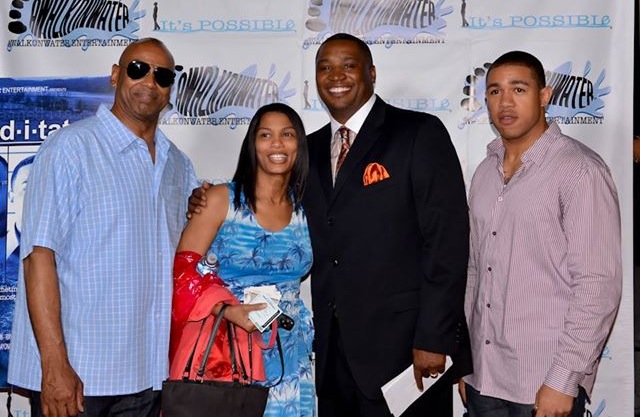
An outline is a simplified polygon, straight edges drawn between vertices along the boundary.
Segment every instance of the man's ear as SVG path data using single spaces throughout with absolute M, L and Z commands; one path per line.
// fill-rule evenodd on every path
M 542 107 L 546 107 L 549 103 L 552 96 L 553 92 L 552 88 L 550 86 L 546 86 L 541 90 L 540 91 L 540 99 Z
M 112 71 L 110 79 L 111 86 L 115 88 L 117 84 L 120 70 L 120 68 L 117 64 L 113 64 L 112 67 Z

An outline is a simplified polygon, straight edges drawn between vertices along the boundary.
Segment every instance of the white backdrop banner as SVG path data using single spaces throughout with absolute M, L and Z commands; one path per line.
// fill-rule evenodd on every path
M 518 49 L 534 53 L 543 63 L 554 94 L 547 114 L 566 133 L 582 141 L 601 154 L 611 168 L 618 188 L 622 212 L 624 275 L 623 300 L 612 335 L 604 351 L 595 389 L 586 415 L 592 417 L 627 417 L 633 413 L 632 296 L 632 164 L 631 160 L 633 52 L 633 2 L 618 0 L 540 0 L 536 1 L 464 0 L 247 0 L 233 2 L 218 0 L 115 0 L 16 0 L 0 5 L 0 386 L 5 385 L 19 245 L 22 198 L 33 153 L 50 132 L 94 113 L 99 103 L 113 101 L 108 76 L 124 47 L 133 40 L 153 35 L 165 42 L 182 68 L 171 93 L 171 105 L 162 116 L 161 129 L 192 158 L 199 177 L 217 182 L 231 178 L 242 138 L 256 109 L 266 103 L 282 100 L 300 112 L 309 133 L 329 121 L 315 88 L 314 58 L 319 44 L 332 33 L 349 32 L 364 39 L 371 47 L 377 70 L 377 94 L 398 107 L 432 113 L 441 118 L 451 135 L 468 181 L 485 154 L 485 145 L 495 137 L 484 105 L 485 73 L 492 60 L 508 50 Z M 20 397 L 13 407 L 15 417 L 28 416 L 28 403 Z M 457 404 L 456 416 L 461 416 L 464 408 Z

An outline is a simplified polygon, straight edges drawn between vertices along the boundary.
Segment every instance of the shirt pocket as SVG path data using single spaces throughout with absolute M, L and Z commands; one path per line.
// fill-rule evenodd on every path
M 372 183 L 368 185 L 364 185 L 364 181 L 363 183 L 364 193 L 377 193 L 391 188 L 395 186 L 396 182 L 393 177 L 389 177 L 378 181 L 379 182 Z

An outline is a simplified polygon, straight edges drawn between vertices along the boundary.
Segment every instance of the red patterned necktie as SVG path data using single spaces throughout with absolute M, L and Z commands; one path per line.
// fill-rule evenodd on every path
M 347 127 L 343 126 L 338 129 L 337 133 L 341 140 L 341 147 L 336 166 L 336 176 L 340 169 L 349 151 L 351 145 L 350 143 L 350 139 L 349 135 L 350 131 Z

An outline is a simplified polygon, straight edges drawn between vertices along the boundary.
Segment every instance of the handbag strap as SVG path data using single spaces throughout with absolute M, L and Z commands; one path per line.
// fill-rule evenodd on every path
M 202 362 L 197 370 L 196 377 L 201 380 L 203 379 L 207 361 L 213 346 L 217 334 L 224 317 L 224 312 L 229 305 L 224 303 L 216 318 L 208 341 L 203 355 Z M 264 387 L 270 388 L 274 387 L 282 382 L 285 370 L 282 347 L 277 327 L 277 325 L 272 327 L 272 336 L 271 334 L 269 345 L 273 346 L 272 341 L 275 337 L 275 343 L 277 347 L 280 359 L 281 369 L 281 374 L 277 382 L 273 384 Z M 234 338 L 235 330 L 234 325 L 227 321 L 228 329 L 228 336 L 230 348 L 230 354 L 232 374 L 233 379 L 238 373 L 234 342 Z M 206 319 L 201 326 L 195 343 L 184 370 L 183 376 L 183 380 L 188 380 L 190 374 L 191 368 L 197 345 L 206 323 Z M 250 353 L 250 362 L 251 372 L 253 372 L 252 365 L 252 358 Z M 244 369 L 244 365 L 242 362 L 243 373 L 247 374 Z M 251 343 L 251 335 L 249 335 L 249 343 Z M 244 379 L 247 379 L 245 374 Z
M 188 380 L 190 376 L 190 373 L 193 360 L 198 343 L 199 340 L 204 328 L 206 324 L 206 320 L 203 320 L 203 321 L 197 336 L 191 353 L 186 363 L 185 368 L 183 372 L 183 380 Z
M 224 317 L 224 312 L 229 305 L 224 303 L 217 316 L 207 344 L 203 356 L 202 361 L 196 373 L 196 377 L 202 379 L 204 376 L 206 365 L 207 360 L 209 356 L 215 340 L 218 331 L 222 321 Z M 227 335 L 230 341 L 231 351 L 231 362 L 232 370 L 236 369 L 235 368 L 235 358 L 233 346 L 233 342 L 231 340 L 231 335 Z
M 275 344 L 275 340 L 278 333 L 277 328 L 278 330 L 278 324 L 277 320 L 273 320 L 271 324 L 271 328 L 272 332 L 268 343 L 266 344 L 265 345 L 261 337 L 259 341 L 258 340 L 258 345 L 261 349 L 265 350 L 266 349 L 271 349 Z
M 234 343 L 236 332 L 235 325 L 227 321 L 230 346 L 231 358 L 232 376 L 235 381 L 235 377 L 240 375 L 238 371 L 238 363 L 236 360 L 236 356 L 234 352 Z M 285 370 L 284 365 L 284 361 L 282 348 L 277 326 L 277 324 L 272 327 L 272 333 L 270 340 L 274 339 L 277 346 L 280 359 L 281 369 L 281 375 L 276 383 L 269 385 L 265 385 L 266 388 L 271 388 L 281 383 L 283 379 Z M 238 349 L 238 356 L 240 368 L 242 375 L 243 381 L 249 381 L 250 384 L 253 380 L 253 365 L 251 349 L 252 337 L 249 333 L 248 337 L 249 351 L 249 365 L 251 374 L 247 375 L 246 369 L 242 357 L 241 353 Z M 269 343 L 273 346 L 272 342 Z
M 275 331 L 276 333 L 276 340 L 277 348 L 279 353 L 281 366 L 281 373 L 280 377 L 276 383 L 269 385 L 265 387 L 270 388 L 277 386 L 282 382 L 284 375 L 285 370 L 284 365 L 284 361 L 282 348 L 280 339 L 277 328 Z

